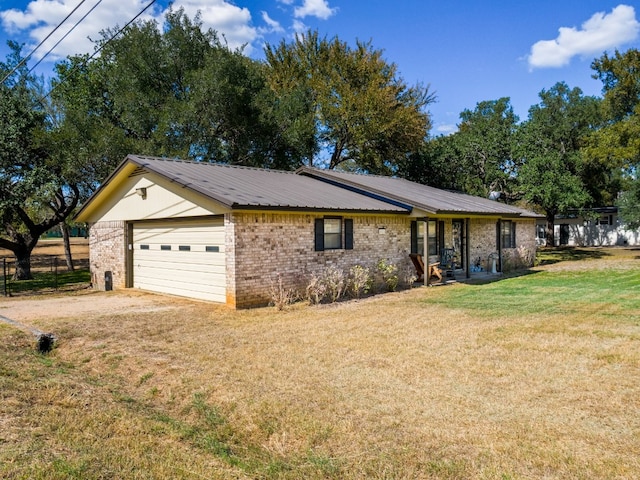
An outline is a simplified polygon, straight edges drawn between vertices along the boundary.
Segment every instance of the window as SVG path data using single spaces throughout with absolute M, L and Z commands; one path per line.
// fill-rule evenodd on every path
M 141 244 L 140 246 L 140 250 L 149 250 L 149 245 L 147 244 Z
M 343 248 L 347 250 L 353 249 L 353 219 L 343 219 L 339 217 L 326 217 L 315 219 L 315 251 L 342 249 Z
M 498 243 L 497 248 L 516 248 L 515 229 L 516 224 L 510 220 L 503 220 L 498 222 Z
M 324 218 L 324 249 L 340 249 L 342 246 L 342 219 L 338 218 Z
M 172 245 L 161 245 L 161 248 L 160 246 L 161 251 L 170 251 L 172 249 L 171 246 Z
M 190 251 L 191 249 L 192 248 L 188 245 L 179 245 L 179 251 Z
M 439 248 L 441 244 L 444 244 L 444 226 L 443 222 L 438 222 L 434 220 L 428 220 L 428 255 L 430 256 L 439 254 Z M 412 253 L 416 253 L 422 255 L 424 254 L 424 236 L 425 222 L 421 221 L 413 221 L 411 227 L 411 240 L 412 244 L 411 247 Z
M 215 253 L 220 251 L 219 246 L 206 246 L 205 249 L 206 252 L 213 252 Z

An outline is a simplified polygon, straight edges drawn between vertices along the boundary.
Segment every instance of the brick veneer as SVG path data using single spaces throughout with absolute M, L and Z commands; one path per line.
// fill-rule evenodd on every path
M 99 222 L 91 225 L 89 232 L 90 253 L 89 258 L 90 262 L 91 278 L 92 284 L 95 289 L 101 290 L 105 290 L 105 272 L 110 271 L 112 275 L 114 289 L 125 288 L 126 282 L 126 224 L 122 221 L 111 221 L 107 222 Z
M 317 252 L 314 248 L 314 222 L 316 218 L 323 218 L 322 214 L 275 212 L 233 212 L 225 215 L 226 288 L 228 305 L 239 309 L 267 304 L 270 299 L 269 288 L 279 275 L 287 287 L 304 289 L 312 274 L 318 274 L 328 266 L 333 265 L 347 271 L 354 265 L 372 267 L 383 258 L 403 269 L 409 268 L 410 235 L 412 218 L 404 216 L 364 215 L 342 215 L 353 220 L 354 245 L 352 250 L 328 250 Z M 90 262 L 94 289 L 105 290 L 104 271 L 112 271 L 114 289 L 124 288 L 126 284 L 126 222 L 98 222 L 90 228 Z M 487 256 L 496 250 L 496 219 L 471 219 L 469 227 L 470 239 L 469 250 L 472 264 L 476 258 L 481 258 L 484 268 L 488 268 Z M 504 265 L 515 265 L 518 259 L 532 259 L 535 252 L 535 220 L 517 221 L 517 249 L 503 249 Z M 451 219 L 445 219 L 445 247 L 452 247 Z
M 536 250 L 535 227 L 535 220 L 531 219 L 525 220 L 513 220 L 516 224 L 516 248 L 503 248 L 503 264 L 505 272 L 508 268 L 526 267 L 532 266 Z M 470 242 L 469 246 L 470 258 L 472 266 L 479 259 L 481 265 L 487 272 L 491 267 L 489 260 L 489 255 L 497 252 L 496 237 L 496 219 L 487 219 L 475 218 L 470 220 Z M 517 264 L 518 259 L 522 259 L 522 265 Z M 530 262 L 526 260 L 530 258 Z
M 241 308 L 267 304 L 270 299 L 269 286 L 280 276 L 285 286 L 303 289 L 313 273 L 317 274 L 330 265 L 336 266 L 346 271 L 355 264 L 371 267 L 382 257 L 395 264 L 408 264 L 408 255 L 410 247 L 410 218 L 397 216 L 346 215 L 342 218 L 353 218 L 354 250 L 336 250 L 314 251 L 314 219 L 323 218 L 322 214 L 270 213 L 233 213 L 227 221 L 233 225 L 233 233 L 227 230 L 227 251 L 229 262 L 227 271 L 228 299 L 234 299 L 236 307 Z

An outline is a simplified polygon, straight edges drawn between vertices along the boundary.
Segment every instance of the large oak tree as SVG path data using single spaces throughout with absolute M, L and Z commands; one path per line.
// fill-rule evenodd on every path
M 265 49 L 268 81 L 277 101 L 289 114 L 285 135 L 296 140 L 309 165 L 331 168 L 339 167 L 375 173 L 394 173 L 407 155 L 418 151 L 430 128 L 430 117 L 425 108 L 435 99 L 428 88 L 420 85 L 408 86 L 399 75 L 395 64 L 385 61 L 380 50 L 373 49 L 371 44 L 358 41 L 354 48 L 335 37 L 331 39 L 321 38 L 317 32 L 308 31 L 288 43 L 284 40 L 277 45 L 267 45 Z

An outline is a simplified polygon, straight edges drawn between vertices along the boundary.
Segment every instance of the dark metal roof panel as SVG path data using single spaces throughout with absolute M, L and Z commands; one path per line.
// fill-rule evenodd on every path
M 457 192 L 435 188 L 400 178 L 322 170 L 306 167 L 297 170 L 299 174 L 313 176 L 344 184 L 348 186 L 358 188 L 379 195 L 383 195 L 401 202 L 434 214 L 469 214 L 532 217 L 540 217 L 536 213 L 520 208 L 508 205 L 492 200 Z
M 181 186 L 195 191 L 231 208 L 256 208 L 336 210 L 373 212 L 410 213 L 406 208 L 362 195 L 336 186 L 320 183 L 316 180 L 290 172 L 199 162 L 193 162 L 134 155 L 128 155 L 128 160 Z

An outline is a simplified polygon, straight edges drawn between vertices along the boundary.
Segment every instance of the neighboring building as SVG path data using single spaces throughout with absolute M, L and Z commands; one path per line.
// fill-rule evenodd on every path
M 561 216 L 557 216 L 554 225 L 554 232 L 555 244 L 559 246 L 632 246 L 640 244 L 640 231 L 627 229 L 619 217 L 617 207 L 604 207 L 602 208 L 594 208 L 584 211 L 575 210 Z M 537 240 L 539 245 L 546 245 L 544 231 L 546 223 L 537 223 Z
M 354 174 L 308 168 L 287 172 L 129 155 L 83 207 L 75 219 L 90 223 L 90 262 L 94 289 L 138 288 L 225 303 L 236 308 L 264 305 L 270 300 L 269 287 L 277 275 L 289 286 L 304 287 L 312 275 L 333 264 L 347 271 L 353 265 L 374 266 L 381 258 L 398 265 L 410 265 L 409 253 L 421 253 L 426 257 L 436 256 L 445 248 L 456 250 L 456 269 L 465 277 L 481 266 L 487 269 L 490 256 L 499 258 L 498 267 L 530 266 L 535 255 L 537 214 L 490 200 L 426 186 L 398 178 Z

